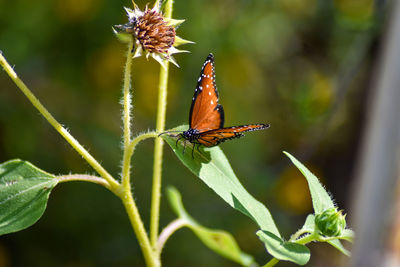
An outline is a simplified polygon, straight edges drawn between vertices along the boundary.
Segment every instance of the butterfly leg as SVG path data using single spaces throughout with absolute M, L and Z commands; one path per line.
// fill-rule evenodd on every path
M 176 142 L 176 147 L 177 149 L 177 145 L 180 139 L 181 141 L 182 137 L 181 135 L 177 135 L 179 136 Z
M 185 154 L 186 144 L 186 142 L 184 142 L 183 155 Z
M 196 146 L 197 144 L 197 149 L 200 154 L 201 154 L 201 150 L 200 152 L 199 148 L 201 145 L 201 143 L 193 143 L 192 153 L 192 157 L 194 160 L 194 151 L 196 150 Z
M 193 143 L 192 152 L 192 159 L 194 159 L 194 152 L 196 145 L 196 143 Z
M 197 147 L 198 152 L 201 153 L 201 150 L 200 152 L 199 147 L 201 146 L 200 142 Z

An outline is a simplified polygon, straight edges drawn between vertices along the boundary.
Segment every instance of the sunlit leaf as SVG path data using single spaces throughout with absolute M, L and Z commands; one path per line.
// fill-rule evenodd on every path
M 307 180 L 311 194 L 315 214 L 319 214 L 326 210 L 330 209 L 335 207 L 334 203 L 329 194 L 321 184 L 316 176 L 309 171 L 306 167 L 290 154 L 286 152 L 284 152 L 290 159 L 299 170 L 300 170 Z M 342 246 L 340 240 L 336 239 L 327 242 L 343 253 L 348 256 L 350 256 L 350 252 Z M 315 230 L 310 228 L 315 226 L 315 215 L 309 215 L 306 220 L 306 222 L 302 228 L 309 230 L 311 232 Z M 354 234 L 350 229 L 345 229 L 341 235 L 345 240 L 352 241 Z
M 309 171 L 304 165 L 291 155 L 286 152 L 283 153 L 289 157 L 289 158 L 293 163 L 301 172 L 305 177 L 308 183 L 310 191 L 312 197 L 312 201 L 315 214 L 321 213 L 327 209 L 335 207 L 333 202 L 329 194 L 321 184 L 316 176 Z
M 256 232 L 260 239 L 265 245 L 267 249 L 270 254 L 279 259 L 284 260 L 291 261 L 297 264 L 302 265 L 306 264 L 310 258 L 310 252 L 308 248 L 303 245 L 290 242 L 285 242 L 280 238 L 269 232 L 260 230 L 260 231 Z
M 54 188 L 57 183 L 53 175 L 47 173 L 37 168 L 28 162 L 17 159 L 8 161 L 0 165 L 0 235 L 19 231 L 28 227 L 35 223 L 41 217 L 45 210 L 50 192 Z
M 209 148 L 193 149 L 193 145 L 182 140 L 177 143 L 177 138 L 172 135 L 165 134 L 161 136 L 168 143 L 182 163 L 205 183 L 230 205 L 244 214 L 248 216 L 256 222 L 262 230 L 266 230 L 280 237 L 280 234 L 275 224 L 269 211 L 265 206 L 250 195 L 241 184 L 232 169 L 226 157 L 222 151 L 218 146 Z M 187 126 L 179 126 L 172 131 L 182 131 L 187 129 Z M 184 145 L 186 146 L 185 153 L 183 153 Z
M 305 222 L 302 228 L 302 229 L 307 231 L 308 232 L 314 232 L 315 228 L 315 216 L 311 214 L 310 213 L 307 217 Z
M 326 243 L 328 243 L 340 251 L 347 256 L 350 256 L 351 254 L 346 248 L 345 249 L 339 239 L 333 239 L 335 240 L 331 240 Z
M 176 189 L 171 187 L 172 188 L 168 188 L 168 198 L 173 209 L 178 216 L 179 217 L 187 222 L 187 225 L 205 245 L 215 252 L 223 256 L 244 266 L 250 266 L 254 261 L 253 257 L 241 251 L 235 240 L 231 234 L 225 231 L 219 230 L 210 229 L 202 226 L 198 223 L 188 214 L 184 208 L 181 197 L 179 193 Z
M 340 236 L 342 240 L 343 239 L 346 240 L 350 242 L 353 242 L 354 234 L 354 232 L 350 229 L 344 229 L 341 234 Z
M 190 170 L 212 189 L 231 206 L 249 217 L 259 225 L 260 229 L 271 234 L 275 237 L 281 240 L 280 234 L 275 224 L 269 211 L 265 206 L 250 195 L 241 184 L 232 169 L 225 155 L 219 147 L 214 147 L 208 148 L 202 147 L 194 149 L 193 145 L 182 139 L 178 141 L 179 138 L 177 134 L 165 134 L 161 136 L 167 142 L 184 165 Z M 280 242 L 272 242 L 267 235 L 266 239 L 270 242 L 264 242 L 269 253 L 276 258 L 284 260 L 289 260 L 294 262 L 298 262 L 298 252 L 285 249 L 281 249 Z M 179 126 L 169 132 L 181 132 L 187 129 L 187 126 Z M 294 244 L 295 248 L 303 247 L 300 251 L 309 251 L 304 245 Z M 274 246 L 279 244 L 279 247 L 275 248 Z M 285 257 L 281 258 L 282 254 Z

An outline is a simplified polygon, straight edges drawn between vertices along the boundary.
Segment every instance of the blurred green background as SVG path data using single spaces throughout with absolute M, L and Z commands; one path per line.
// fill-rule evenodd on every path
M 269 208 L 281 232 L 287 238 L 301 226 L 307 213 L 311 213 L 311 201 L 305 180 L 281 152 L 288 151 L 304 163 L 320 177 L 341 208 L 348 209 L 351 196 L 351 178 L 364 120 L 366 100 L 381 35 L 380 27 L 384 18 L 384 1 L 360 0 L 269 0 L 224 0 L 214 1 L 176 0 L 173 18 L 187 19 L 178 30 L 178 35 L 197 44 L 183 46 L 192 53 L 175 55 L 181 68 L 171 67 L 168 97 L 167 128 L 187 123 L 190 104 L 200 69 L 206 56 L 212 51 L 216 61 L 216 80 L 220 95 L 220 103 L 224 106 L 227 126 L 251 123 L 271 123 L 271 128 L 266 131 L 247 134 L 246 138 L 227 142 L 221 145 L 238 177 L 251 194 Z M 79 0 L 0 0 L 0 49 L 19 75 L 48 109 L 113 175 L 118 176 L 121 160 L 121 131 L 120 104 L 125 46 L 117 41 L 110 28 L 114 25 L 127 22 L 123 7 L 133 7 L 129 1 Z M 47 210 L 39 222 L 24 231 L 0 237 L 0 266 L 143 266 L 144 262 L 127 217 L 118 199 L 100 186 L 78 182 L 59 185 L 51 194 Z M 0 71 L 0 162 L 19 157 L 53 174 L 95 173 L 38 113 L 12 82 L 4 71 Z M 252 221 L 229 207 L 205 185 L 185 168 L 166 146 L 163 173 L 163 186 L 174 185 L 181 192 L 188 212 L 206 227 L 228 230 L 233 233 L 243 250 L 255 256 L 256 261 L 263 264 L 270 258 L 255 233 L 258 229 Z M 134 59 L 133 72 L 134 133 L 155 129 L 155 119 L 159 65 L 152 59 Z M 176 233 L 168 242 L 162 256 L 164 266 L 237 266 L 207 249 L 188 229 Z M 138 147 L 133 160 L 133 190 L 144 221 L 148 225 L 151 188 L 153 141 L 146 141 Z M 310 244 L 312 255 L 309 266 L 337 266 L 341 259 L 340 253 L 326 244 Z M 174 218 L 164 195 L 161 208 L 161 227 Z M 143 9 L 146 1 L 137 1 Z M 295 266 L 284 262 L 281 266 Z

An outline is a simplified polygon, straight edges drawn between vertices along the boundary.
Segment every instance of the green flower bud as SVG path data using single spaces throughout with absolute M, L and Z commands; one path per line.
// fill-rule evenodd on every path
M 321 234 L 325 235 L 330 237 L 339 236 L 344 229 L 346 228 L 346 224 L 345 215 L 342 214 L 342 211 L 337 211 L 337 208 L 330 208 L 319 214 L 315 216 L 315 223 L 317 227 Z

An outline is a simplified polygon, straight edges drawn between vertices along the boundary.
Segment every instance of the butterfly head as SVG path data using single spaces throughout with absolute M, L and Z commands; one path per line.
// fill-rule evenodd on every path
M 190 142 L 192 142 L 198 139 L 199 135 L 199 130 L 190 128 L 189 130 L 183 132 L 182 134 L 183 138 L 184 138 Z

